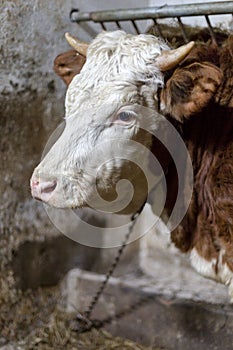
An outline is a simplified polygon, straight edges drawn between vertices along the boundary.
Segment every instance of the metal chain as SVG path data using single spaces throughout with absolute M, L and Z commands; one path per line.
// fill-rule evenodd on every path
M 146 202 L 145 202 L 138 212 L 132 215 L 131 220 L 131 224 L 127 232 L 123 241 L 112 264 L 106 274 L 104 279 L 100 285 L 91 302 L 87 310 L 83 314 L 79 313 L 77 314 L 76 319 L 78 322 L 78 326 L 77 331 L 78 333 L 82 333 L 91 329 L 97 327 L 99 328 L 101 325 L 101 321 L 91 320 L 90 318 L 92 313 L 110 278 L 113 274 L 119 262 L 123 252 L 133 231 L 134 226 L 135 226 L 137 217 L 139 216 L 142 211 L 144 207 Z

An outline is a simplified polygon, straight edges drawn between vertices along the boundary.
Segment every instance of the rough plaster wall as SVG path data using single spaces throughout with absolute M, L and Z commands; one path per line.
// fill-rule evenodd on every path
M 26 240 L 32 240 L 36 239 L 43 240 L 46 235 L 50 236 L 58 233 L 47 217 L 42 204 L 38 203 L 31 199 L 29 185 L 30 176 L 34 166 L 39 162 L 43 146 L 49 134 L 60 121 L 64 113 L 63 106 L 65 87 L 61 81 L 55 76 L 52 69 L 54 57 L 68 47 L 63 38 L 64 32 L 73 29 L 67 15 L 73 3 L 72 1 L 52 0 L 47 2 L 22 0 L 8 1 L 3 0 L 0 4 L 0 20 L 1 24 L 0 45 L 0 155 L 0 253 L 0 303 L 2 307 L 7 302 L 14 301 L 14 281 L 12 277 L 11 262 L 12 255 L 19 245 Z
M 34 225 L 36 219 L 34 215 L 42 206 L 33 202 L 30 197 L 29 184 L 30 175 L 33 168 L 39 160 L 42 148 L 48 135 L 63 116 L 63 97 L 65 88 L 55 76 L 52 70 L 53 60 L 57 53 L 67 48 L 63 38 L 63 32 L 71 26 L 66 16 L 72 3 L 60 1 L 49 1 L 45 7 L 41 1 L 2 1 L 0 10 L 1 30 L 1 81 L 0 85 L 1 97 L 0 105 L 1 111 L 1 162 L 0 166 L 1 176 L 0 186 L 1 196 L 1 232 L 5 230 L 7 235 L 7 230 L 10 234 L 16 229 L 21 229 L 29 218 L 28 229 Z M 30 206 L 34 207 L 33 211 Z

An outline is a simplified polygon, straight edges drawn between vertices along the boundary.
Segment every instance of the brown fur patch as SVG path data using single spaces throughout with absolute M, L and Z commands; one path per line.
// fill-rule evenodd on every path
M 221 82 L 222 76 L 220 69 L 208 62 L 202 63 L 193 63 L 183 68 L 178 68 L 166 84 L 166 85 L 161 94 L 161 101 L 166 107 L 166 111 L 175 118 L 180 121 L 200 112 L 203 108 L 207 106 L 216 92 Z
M 210 63 L 195 63 L 195 56 L 193 52 L 171 78 L 175 82 L 169 81 L 164 94 L 165 101 L 169 104 L 169 112 L 174 113 L 174 117 L 180 119 L 190 117 L 182 122 L 182 135 L 190 154 L 193 163 L 194 177 L 194 190 L 192 200 L 187 213 L 181 224 L 172 234 L 172 239 L 180 250 L 187 251 L 195 247 L 199 255 L 208 261 L 215 259 L 219 260 L 221 251 L 223 255 L 223 261 L 233 272 L 233 107 L 233 37 L 230 37 L 224 48 L 219 48 L 214 58 L 212 56 Z M 197 60 L 202 59 L 206 60 L 208 56 L 207 48 L 203 46 L 203 54 L 198 51 Z M 199 100 L 190 105 L 190 96 L 194 96 Z M 212 64 L 215 59 L 218 65 Z M 218 268 L 216 264 L 215 268 L 217 273 Z
M 69 51 L 61 54 L 56 57 L 54 61 L 54 70 L 57 75 L 62 78 L 66 85 L 69 85 L 75 75 L 79 74 L 85 62 L 85 57 L 78 53 L 74 50 Z

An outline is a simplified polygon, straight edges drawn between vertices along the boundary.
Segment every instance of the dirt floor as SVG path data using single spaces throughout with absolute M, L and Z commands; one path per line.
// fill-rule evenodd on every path
M 50 350 L 59 349 L 72 350 L 76 349 L 85 350 L 108 350 L 112 349 L 117 350 L 159 350 L 162 348 L 154 347 L 144 347 L 129 340 L 113 337 L 104 330 L 93 330 L 79 335 L 75 330 L 76 326 L 75 315 L 65 313 L 60 302 L 62 299 L 58 287 L 42 288 L 35 291 L 29 291 L 22 293 L 18 291 L 14 291 L 14 295 L 15 301 L 9 309 L 9 303 L 1 304 L 0 325 L 1 332 L 0 335 L 0 349 L 5 349 L 30 350 L 34 349 L 43 350 Z M 11 348 L 4 347 L 11 344 Z

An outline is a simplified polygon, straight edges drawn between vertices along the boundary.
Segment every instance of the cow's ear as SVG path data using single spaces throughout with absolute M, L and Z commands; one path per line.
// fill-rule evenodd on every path
M 186 118 L 198 113 L 207 106 L 209 102 L 213 99 L 216 92 L 222 80 L 222 74 L 219 68 L 211 63 L 205 62 L 201 63 L 193 63 L 185 67 L 177 68 L 171 77 L 166 83 L 164 88 L 161 93 L 161 110 L 182 122 Z
M 74 49 L 69 51 L 61 54 L 56 57 L 54 61 L 54 70 L 57 75 L 62 78 L 66 85 L 69 85 L 75 75 L 79 74 L 85 62 L 85 57 L 78 53 Z

